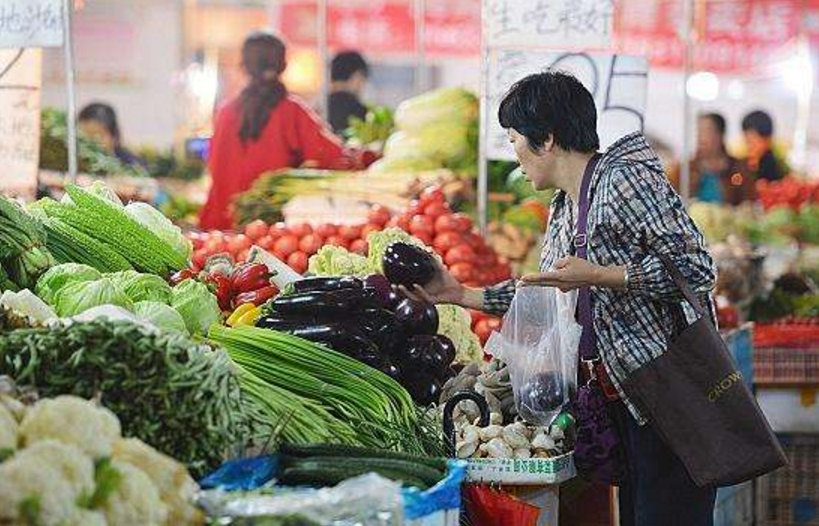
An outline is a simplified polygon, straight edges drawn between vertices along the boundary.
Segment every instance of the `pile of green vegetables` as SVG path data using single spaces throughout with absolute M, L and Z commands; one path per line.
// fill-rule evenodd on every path
M 95 307 L 110 305 L 122 308 L 163 330 L 185 334 L 206 334 L 211 324 L 219 322 L 221 314 L 216 298 L 204 284 L 194 280 L 186 280 L 172 287 L 163 279 L 153 274 L 143 274 L 132 270 L 103 274 L 92 267 L 77 263 L 65 263 L 51 268 L 40 277 L 35 288 L 36 295 L 53 307 L 59 317 L 75 316 Z
M 41 224 L 14 202 L 4 196 L 0 196 L 0 290 L 11 290 L 15 291 L 26 288 L 31 288 L 42 273 L 56 262 L 46 245 L 46 233 Z
M 395 126 L 392 109 L 382 106 L 377 106 L 369 109 L 363 119 L 354 116 L 350 118 L 349 125 L 344 134 L 348 139 L 350 143 L 356 146 L 364 146 L 376 143 L 383 143 L 390 135 L 393 131 Z
M 146 330 L 132 323 L 97 320 L 45 329 L 22 329 L 0 335 L 0 375 L 9 375 L 19 385 L 32 386 L 44 397 L 71 394 L 85 398 L 99 397 L 102 403 L 119 417 L 124 435 L 138 438 L 187 465 L 196 477 L 219 465 L 235 447 L 244 445 L 249 436 L 249 416 L 242 398 L 237 371 L 225 353 L 179 335 Z
M 436 455 L 442 453 L 441 431 L 436 422 L 429 421 L 415 406 L 408 392 L 392 378 L 373 368 L 319 344 L 276 331 L 245 326 L 232 329 L 215 325 L 210 330 L 210 340 L 226 349 L 231 358 L 246 373 L 242 379 L 242 388 L 267 414 L 266 422 L 283 423 L 282 440 L 299 443 L 324 442 L 345 443 L 425 455 Z M 319 408 L 319 413 L 303 412 L 300 407 Z M 282 391 L 288 392 L 290 396 L 281 396 Z
M 145 203 L 134 203 L 124 206 L 113 193 L 102 185 L 86 188 L 70 185 L 66 186 L 68 198 L 60 202 L 45 198 L 30 207 L 41 219 L 48 235 L 47 245 L 60 263 L 74 262 L 87 264 L 105 273 L 132 269 L 165 277 L 187 266 L 192 248 L 179 229 L 157 210 Z

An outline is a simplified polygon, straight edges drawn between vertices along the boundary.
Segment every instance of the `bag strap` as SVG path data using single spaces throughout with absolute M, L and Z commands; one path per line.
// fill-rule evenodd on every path
M 573 242 L 576 258 L 587 259 L 588 251 L 587 240 L 587 230 L 588 214 L 590 206 L 589 192 L 593 173 L 602 156 L 598 153 L 591 158 L 585 168 L 579 195 L 578 214 L 575 236 Z M 577 319 L 582 328 L 579 349 L 580 358 L 588 361 L 597 359 L 598 355 L 596 347 L 596 340 L 594 332 L 590 291 L 589 287 L 582 287 L 578 293 Z
M 706 316 L 705 312 L 700 301 L 678 268 L 668 256 L 664 254 L 659 254 L 658 257 L 665 267 L 672 279 L 687 301 L 699 316 Z

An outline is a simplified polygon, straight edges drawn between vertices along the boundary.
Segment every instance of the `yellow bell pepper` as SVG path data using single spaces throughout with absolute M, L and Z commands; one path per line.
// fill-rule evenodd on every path
M 231 327 L 235 327 L 240 319 L 247 313 L 256 307 L 251 303 L 247 303 L 241 305 L 235 309 L 233 313 L 227 318 L 226 324 Z
M 253 308 L 249 310 L 239 318 L 239 319 L 236 323 L 235 327 L 246 326 L 254 326 L 258 319 L 260 318 L 262 310 L 261 307 L 256 307 L 250 304 Z

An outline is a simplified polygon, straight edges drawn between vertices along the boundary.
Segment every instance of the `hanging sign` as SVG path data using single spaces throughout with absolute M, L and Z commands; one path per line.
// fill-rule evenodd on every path
M 13 195 L 33 197 L 37 184 L 39 156 L 42 52 L 37 49 L 0 50 L 0 194 Z
M 488 159 L 516 160 L 506 131 L 499 124 L 496 116 L 503 96 L 513 84 L 528 75 L 552 68 L 568 72 L 576 76 L 593 95 L 598 110 L 598 131 L 603 149 L 630 132 L 643 130 L 646 100 L 648 66 L 645 58 L 633 56 L 571 52 L 566 53 L 510 50 L 493 50 L 489 57 L 487 90 L 489 113 L 487 148 Z
M 484 15 L 488 47 L 583 49 L 605 49 L 611 45 L 613 33 L 614 11 L 614 0 L 486 0 Z
M 63 45 L 64 35 L 63 0 L 0 0 L 0 48 L 51 47 L 59 47 Z

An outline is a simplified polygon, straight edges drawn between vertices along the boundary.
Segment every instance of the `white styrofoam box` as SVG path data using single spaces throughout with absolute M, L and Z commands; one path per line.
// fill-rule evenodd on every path
M 468 459 L 467 474 L 466 482 L 489 483 L 498 483 L 510 485 L 557 485 L 574 477 L 576 473 L 572 453 L 546 459 L 498 459 L 492 458 Z
M 813 387 L 805 387 L 803 388 L 758 388 L 756 394 L 758 403 L 774 431 L 784 433 L 819 433 L 819 388 Z

